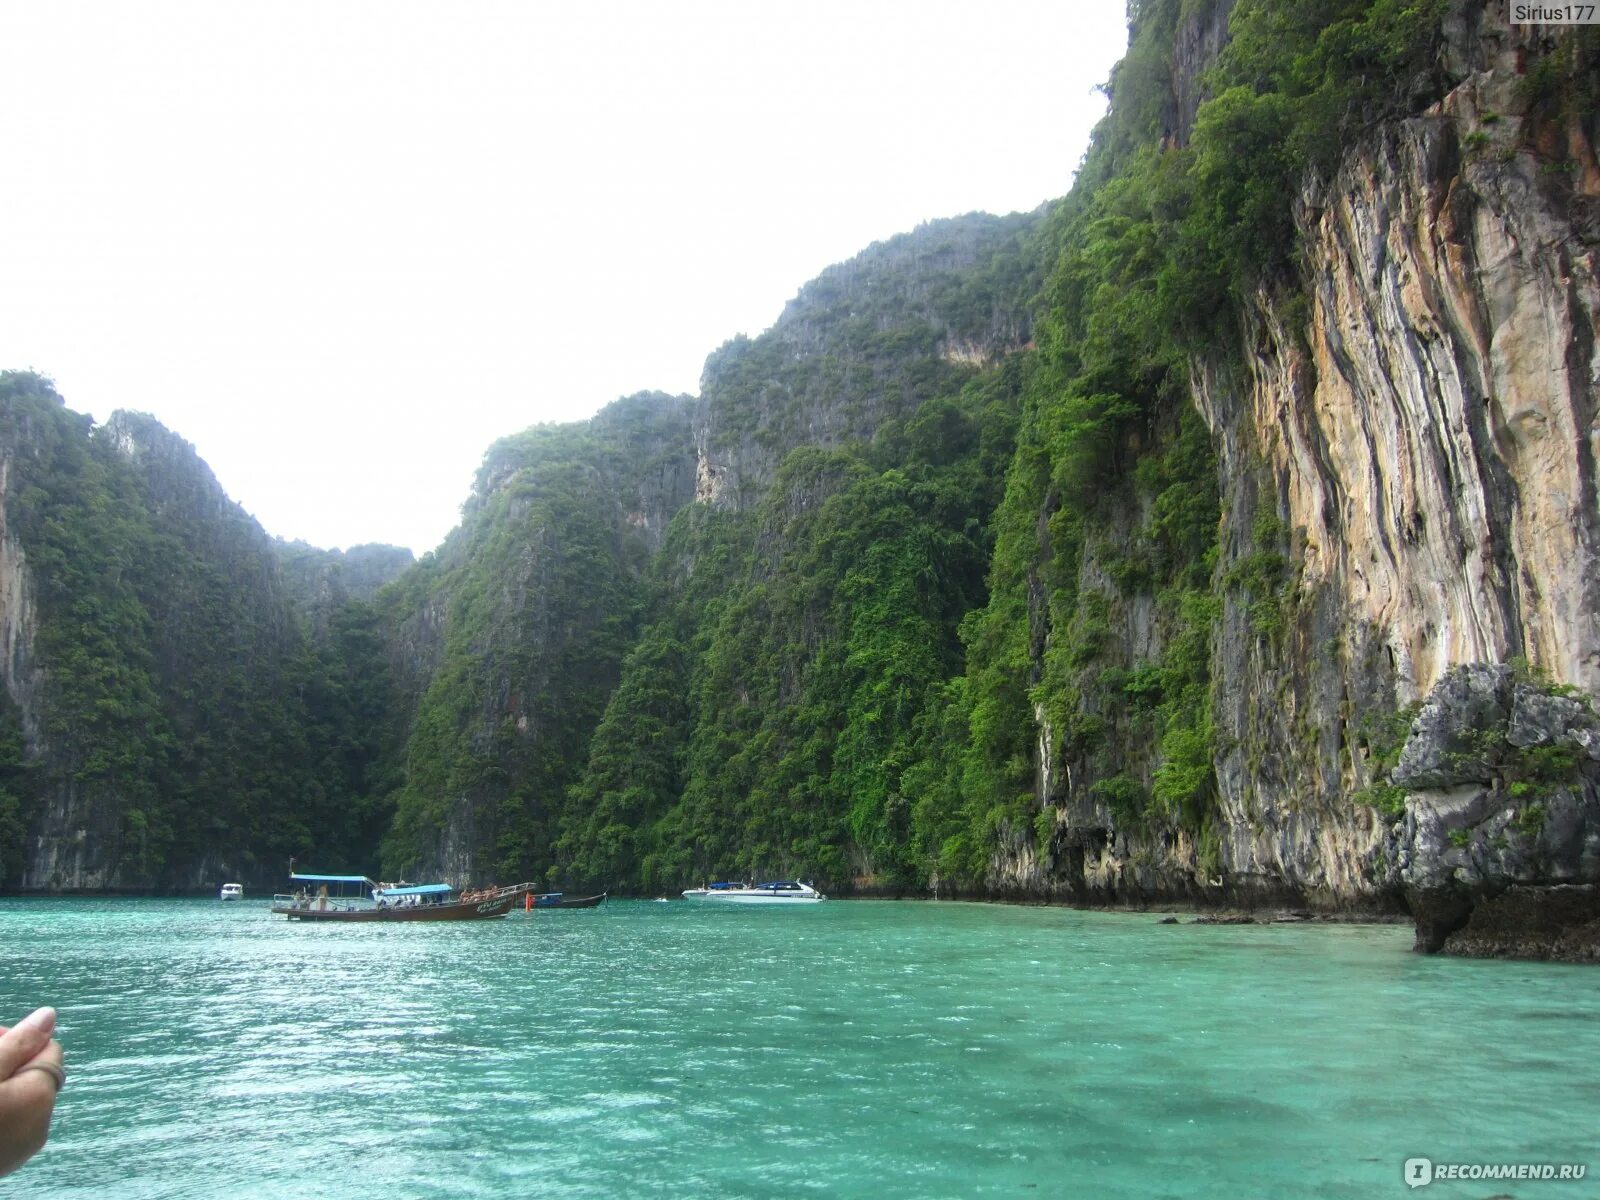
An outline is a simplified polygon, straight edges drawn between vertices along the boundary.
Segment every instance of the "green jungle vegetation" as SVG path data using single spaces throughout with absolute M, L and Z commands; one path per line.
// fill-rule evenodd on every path
M 49 382 L 32 373 L 0 372 L 0 445 L 5 446 L 5 526 L 23 550 L 36 623 L 32 663 L 13 664 L 37 696 L 28 730 L 21 707 L 9 698 L 0 714 L 0 883 L 17 879 L 26 835 L 53 805 L 69 804 L 76 817 L 65 837 L 95 841 L 91 860 L 135 885 L 176 884 L 209 862 L 225 859 L 242 871 L 281 870 L 290 854 L 316 847 L 332 861 L 367 861 L 393 804 L 373 770 L 372 717 L 392 709 L 382 651 L 370 618 L 358 611 L 336 613 L 329 639 L 315 643 L 281 587 L 272 541 L 220 489 L 189 446 L 148 417 L 123 413 L 103 427 L 67 410 Z
M 1270 514 L 1254 524 L 1247 557 L 1224 566 L 1216 457 L 1187 391 L 1192 361 L 1238 354 L 1241 305 L 1263 291 L 1292 314 L 1303 287 L 1290 214 L 1297 189 L 1331 173 L 1353 140 L 1438 98 L 1442 0 L 1238 0 L 1226 50 L 1205 70 L 1193 128 L 1180 128 L 1172 79 L 1180 29 L 1216 19 L 1219 0 L 1134 0 L 1129 49 L 1108 85 L 1111 104 L 1068 196 L 1034 215 L 938 221 L 823 272 L 762 336 L 732 340 L 708 358 L 700 399 L 645 394 L 617 402 L 588 423 L 530 428 L 490 448 L 458 529 L 419 564 L 390 556 L 330 601 L 322 552 L 273 544 L 219 492 L 189 448 L 145 417 L 124 423 L 161 454 L 120 451 L 115 426 L 92 428 L 35 375 L 0 376 L 0 441 L 8 456 L 7 517 L 37 588 L 38 729 L 10 702 L 0 717 L 0 886 L 17 879 L 24 835 L 66 797 L 88 814 L 120 878 L 153 886 L 190 886 L 217 860 L 277 880 L 290 853 L 324 866 L 412 876 L 468 863 L 472 876 L 650 893 L 717 876 L 794 874 L 838 887 L 982 889 L 996 849 L 1030 839 L 1048 851 L 1059 816 L 1037 793 L 1041 753 L 1072 770 L 1077 795 L 1117 828 L 1184 832 L 1213 854 L 1212 633 L 1226 600 L 1239 600 L 1262 638 L 1281 629 L 1287 534 Z M 1533 71 L 1550 106 L 1567 103 L 1580 67 L 1563 62 Z M 726 468 L 715 503 L 693 502 L 702 451 Z M 1135 608 L 1153 614 L 1140 656 L 1124 633 Z

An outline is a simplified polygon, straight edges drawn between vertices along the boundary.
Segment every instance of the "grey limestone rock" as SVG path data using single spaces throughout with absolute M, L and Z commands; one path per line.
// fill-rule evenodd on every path
M 1523 683 L 1516 686 L 1506 739 L 1511 746 L 1521 748 L 1538 746 L 1573 745 L 1579 746 L 1590 760 L 1600 762 L 1600 721 L 1587 703 L 1575 697 L 1550 693 L 1535 686 Z
M 1418 714 L 1392 777 L 1394 784 L 1411 789 L 1448 788 L 1471 783 L 1485 783 L 1493 779 L 1500 756 L 1500 732 L 1508 721 L 1511 677 L 1509 668 L 1498 664 L 1476 663 L 1456 667 L 1441 677 Z

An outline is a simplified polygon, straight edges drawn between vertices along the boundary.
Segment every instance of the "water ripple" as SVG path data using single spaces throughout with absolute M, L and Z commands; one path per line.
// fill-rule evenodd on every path
M 863 1195 L 893 1197 L 1060 1194 L 1068 1180 L 1094 1195 L 1387 1194 L 1412 1153 L 1583 1161 L 1575 1133 L 1600 1125 L 1600 976 L 1580 969 L 1417 959 L 1403 930 L 1347 928 L 1170 929 L 1141 917 L 959 905 L 831 904 L 808 914 L 732 912 L 643 903 L 466 926 L 304 927 L 268 917 L 258 906 L 174 901 L 9 901 L 0 903 L 0 1015 L 51 1002 L 60 1008 L 72 1075 L 47 1152 L 5 1184 L 14 1197 L 298 1197 L 322 1191 L 422 1197 Z

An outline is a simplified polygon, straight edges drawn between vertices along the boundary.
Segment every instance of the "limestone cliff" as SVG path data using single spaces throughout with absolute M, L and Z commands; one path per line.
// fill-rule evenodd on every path
M 0 372 L 0 632 L 6 648 L 0 722 L 0 886 L 30 890 L 149 890 L 214 888 L 227 877 L 256 887 L 278 885 L 290 854 L 303 853 L 314 836 L 327 856 L 354 859 L 377 835 L 363 824 L 388 815 L 356 800 L 366 788 L 363 743 L 381 681 L 356 657 L 334 666 L 309 646 L 303 617 L 283 582 L 271 539 L 224 492 L 191 445 L 144 414 L 118 412 L 102 426 L 68 410 L 47 381 L 28 373 Z
M 494 444 L 486 455 L 460 525 L 439 549 L 377 599 L 386 621 L 391 664 L 403 708 L 405 775 L 384 854 L 392 874 L 437 875 L 464 882 L 533 877 L 548 866 L 554 814 L 582 762 L 582 751 L 617 680 L 643 597 L 643 570 L 673 516 L 693 498 L 691 398 L 643 392 L 610 404 L 589 422 L 535 427 Z
M 1062 810 L 1058 873 L 1001 859 L 997 877 L 1092 898 L 1184 897 L 1230 903 L 1308 902 L 1334 908 L 1410 906 L 1419 919 L 1419 945 L 1433 950 L 1504 891 L 1531 929 L 1543 888 L 1567 925 L 1600 918 L 1600 814 L 1588 752 L 1588 708 L 1517 745 L 1518 714 L 1553 688 L 1600 692 L 1600 510 L 1596 490 L 1600 307 L 1596 114 L 1542 107 L 1528 74 L 1560 50 L 1573 31 L 1502 27 L 1481 4 L 1453 5 L 1445 30 L 1446 93 L 1418 116 L 1385 124 L 1356 143 L 1329 184 L 1304 190 L 1294 217 L 1305 291 L 1262 289 L 1242 315 L 1244 353 L 1193 358 L 1191 396 L 1215 438 L 1223 515 L 1217 580 L 1235 579 L 1254 554 L 1282 560 L 1282 583 L 1268 595 L 1228 586 L 1211 648 L 1218 845 L 1204 863 L 1192 839 L 1126 831 L 1081 791 L 1040 792 Z M 1496 747 L 1491 767 L 1387 775 L 1380 726 L 1397 721 L 1406 756 L 1463 737 Z M 1450 942 L 1460 951 L 1584 954 L 1548 935 Z M 1497 665 L 1466 691 L 1491 697 L 1479 705 L 1448 694 L 1464 687 L 1456 667 L 1523 662 L 1534 669 L 1513 697 L 1513 671 Z M 1530 775 L 1527 746 L 1543 746 L 1560 768 Z M 1140 621 L 1129 615 L 1119 635 L 1136 660 Z M 1434 719 L 1406 728 L 1405 720 L 1425 698 Z
M 9 495 L 12 466 L 10 454 L 0 457 L 0 680 L 7 695 L 16 706 L 21 720 L 25 744 L 33 753 L 40 749 L 39 708 L 36 696 L 42 673 L 36 654 L 37 614 L 33 583 L 29 574 L 27 557 L 20 540 L 7 519 L 6 500 Z
M 385 585 L 396 579 L 416 561 L 408 548 L 377 544 L 356 545 L 344 550 L 324 550 L 303 542 L 274 539 L 273 543 L 286 587 L 297 606 L 308 615 L 312 629 L 318 638 L 326 638 L 334 613 L 352 601 L 369 601 Z
M 1028 243 L 1038 217 L 976 214 L 930 224 L 873 246 L 847 262 L 830 267 L 789 302 L 773 326 L 755 339 L 735 338 L 707 358 L 694 427 L 696 453 L 695 500 L 718 507 L 747 508 L 762 497 L 782 456 L 798 445 L 837 447 L 868 438 L 887 420 L 909 416 L 924 400 L 957 387 L 963 378 L 1026 344 L 1030 338 L 1029 277 L 1038 267 Z
M 1527 660 L 1558 682 L 1600 690 L 1600 515 L 1595 487 L 1600 284 L 1596 240 L 1582 216 L 1600 197 L 1592 125 L 1574 113 L 1555 128 L 1527 102 L 1526 63 L 1552 35 L 1499 29 L 1463 19 L 1455 49 L 1468 74 L 1426 114 L 1382 130 L 1357 148 L 1325 193 L 1307 195 L 1297 221 L 1313 292 L 1303 328 L 1266 299 L 1251 319 L 1254 351 L 1246 380 L 1196 367 L 1196 397 L 1220 439 L 1233 558 L 1245 552 L 1238 536 L 1264 510 L 1281 519 L 1294 573 L 1292 639 L 1274 646 L 1252 636 L 1240 604 L 1229 606 L 1218 649 L 1218 725 L 1233 749 L 1217 764 L 1228 828 L 1223 865 L 1240 881 L 1286 879 L 1351 901 L 1403 887 L 1413 908 L 1428 906 L 1459 847 L 1417 825 L 1433 800 L 1414 794 L 1402 828 L 1347 800 L 1369 777 L 1362 720 L 1429 696 L 1456 665 Z M 1598 880 L 1592 844 L 1600 835 L 1600 812 L 1591 793 L 1544 861 L 1482 872 L 1475 885 Z M 1528 811 L 1502 788 L 1492 807 Z

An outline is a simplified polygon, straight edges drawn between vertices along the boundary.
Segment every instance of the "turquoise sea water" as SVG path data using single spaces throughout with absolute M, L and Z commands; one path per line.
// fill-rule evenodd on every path
M 262 901 L 0 901 L 0 1022 L 48 1002 L 59 1009 L 70 1074 L 47 1150 L 0 1186 L 4 1197 L 611 1197 L 1321 1196 L 1558 1197 L 1600 1194 L 1600 971 L 1577 967 L 1419 958 L 1404 927 L 1162 927 L 1155 916 L 959 904 L 832 902 L 807 911 L 738 910 L 640 902 L 465 925 L 302 926 L 269 916 Z M 1436 1160 L 1589 1163 L 1585 1182 L 1439 1182 L 1413 1194 L 1401 1182 L 1403 1160 L 1422 1154 Z

